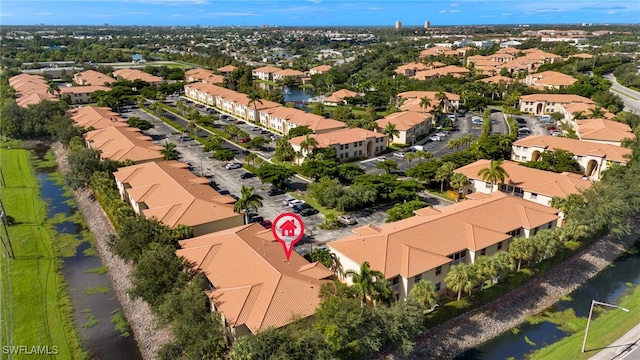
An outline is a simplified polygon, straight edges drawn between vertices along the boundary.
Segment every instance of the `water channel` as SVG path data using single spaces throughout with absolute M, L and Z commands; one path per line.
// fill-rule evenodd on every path
M 640 285 L 640 255 L 631 255 L 627 254 L 617 260 L 593 278 L 574 291 L 564 300 L 555 304 L 549 311 L 561 312 L 572 308 L 577 317 L 587 318 L 592 300 L 615 304 L 628 290 Z M 508 331 L 493 339 L 471 350 L 456 358 L 456 360 L 495 360 L 511 358 L 516 359 L 525 359 L 526 355 L 536 350 L 561 340 L 569 334 L 559 329 L 557 325 L 547 321 L 535 325 L 525 323 L 518 327 L 517 331 Z
M 74 323 L 86 349 L 90 351 L 92 359 L 142 359 L 135 340 L 133 336 L 124 337 L 116 330 L 112 320 L 116 314 L 123 314 L 121 306 L 115 294 L 109 278 L 102 270 L 103 264 L 89 242 L 82 242 L 77 247 L 74 256 L 62 257 L 62 270 L 64 278 L 68 285 L 68 292 L 74 308 Z M 37 169 L 36 174 L 41 186 L 41 197 L 47 204 L 47 215 L 49 219 L 60 216 L 55 214 L 64 214 L 66 218 L 72 215 L 77 210 L 67 203 L 70 197 L 65 194 L 65 189 L 50 177 L 51 169 Z M 82 241 L 80 236 L 81 226 L 69 221 L 64 221 L 55 225 L 55 229 L 58 234 L 69 234 Z

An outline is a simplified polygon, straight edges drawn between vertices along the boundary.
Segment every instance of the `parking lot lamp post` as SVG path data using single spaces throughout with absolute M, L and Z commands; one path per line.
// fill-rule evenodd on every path
M 595 304 L 599 305 L 612 307 L 620 309 L 626 312 L 629 312 L 629 310 L 625 308 L 615 305 L 597 301 L 596 300 L 592 300 L 591 306 L 590 308 L 588 320 L 585 331 L 585 334 L 582 347 L 582 354 L 583 352 L 584 354 L 586 345 L 588 333 L 589 328 L 593 309 Z

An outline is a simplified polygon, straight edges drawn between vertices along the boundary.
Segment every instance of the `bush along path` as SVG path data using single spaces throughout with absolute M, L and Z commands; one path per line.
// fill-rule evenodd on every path
M 375 355 L 373 359 L 435 359 L 452 358 L 489 340 L 525 321 L 528 317 L 539 313 L 561 300 L 561 297 L 567 295 L 598 273 L 619 257 L 639 239 L 640 229 L 635 218 L 631 234 L 618 238 L 612 235 L 605 235 L 577 254 L 569 258 L 545 274 L 485 305 L 432 328 L 425 334 L 417 338 L 414 349 L 408 357 L 402 356 L 388 349 Z
M 151 310 L 148 304 L 139 298 L 131 299 L 128 293 L 132 286 L 129 275 L 133 268 L 130 264 L 110 252 L 108 245 L 109 236 L 117 234 L 114 228 L 103 209 L 96 200 L 91 189 L 87 188 L 82 188 L 73 192 L 78 208 L 84 216 L 88 227 L 95 237 L 97 250 L 111 280 L 115 292 L 121 304 L 127 319 L 131 327 L 141 353 L 144 359 L 154 359 L 159 349 L 173 338 L 170 331 L 167 327 L 161 328 L 157 325 L 157 319 Z M 54 143 L 52 147 L 59 170 L 63 173 L 68 173 L 67 152 L 60 143 Z

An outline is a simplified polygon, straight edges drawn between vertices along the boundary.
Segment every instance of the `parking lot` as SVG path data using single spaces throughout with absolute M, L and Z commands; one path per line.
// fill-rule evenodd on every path
M 263 196 L 263 207 L 258 210 L 258 214 L 267 220 L 273 221 L 276 216 L 291 209 L 281 201 L 288 195 L 267 196 L 267 192 L 270 188 L 270 184 L 262 184 L 257 177 L 241 179 L 241 174 L 246 171 L 242 169 L 225 170 L 226 162 L 210 159 L 211 153 L 203 153 L 203 145 L 192 139 L 180 141 L 181 134 L 175 129 L 151 115 L 140 109 L 132 109 L 122 117 L 137 116 L 153 123 L 155 127 L 143 132 L 153 138 L 156 144 L 163 146 L 168 142 L 174 143 L 181 154 L 180 161 L 190 164 L 193 172 L 197 175 L 207 177 L 218 190 L 227 190 L 233 195 L 239 196 L 242 185 L 254 187 L 254 192 Z M 303 217 L 305 225 L 305 239 L 295 248 L 299 253 L 309 252 L 313 246 L 320 246 L 329 241 L 341 238 L 352 234 L 350 230 L 354 227 L 370 224 L 380 225 L 384 223 L 387 216 L 386 211 L 389 207 L 382 208 L 365 210 L 352 215 L 356 218 L 357 224 L 346 226 L 340 229 L 328 231 L 319 229 L 318 225 L 323 222 L 323 215 L 319 214 Z M 423 200 L 437 207 L 446 206 L 448 202 L 422 193 Z M 296 178 L 291 178 L 290 187 L 300 189 L 300 194 L 304 194 L 307 184 Z M 238 150 L 235 161 L 242 162 L 243 156 Z M 226 144 L 229 148 L 235 146 Z M 296 195 L 295 191 L 291 194 Z

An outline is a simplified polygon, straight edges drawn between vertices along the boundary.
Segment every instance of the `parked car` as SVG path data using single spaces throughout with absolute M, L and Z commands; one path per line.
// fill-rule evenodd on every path
M 234 163 L 227 163 L 225 166 L 226 169 L 229 170 L 237 169 L 242 168 L 242 164 L 233 162 Z
M 380 156 L 378 157 L 374 160 L 382 162 L 383 161 L 387 160 L 386 157 L 382 156 Z
M 288 202 L 289 207 L 293 208 L 295 206 L 300 204 L 304 204 L 305 202 L 306 201 L 295 199 L 292 200 Z
M 261 225 L 266 229 L 271 229 L 272 227 L 273 226 L 271 221 L 269 220 L 264 220 L 260 222 L 260 226 Z
M 298 204 L 294 205 L 292 209 L 294 213 L 299 213 L 303 210 L 308 208 L 311 207 L 311 206 L 306 203 L 301 203 L 303 204 Z
M 448 118 L 454 121 L 456 120 L 456 115 L 454 114 L 448 114 L 447 117 Z
M 282 201 L 283 205 L 289 206 L 289 202 L 296 200 L 296 199 L 288 195 L 288 196 L 285 197 Z
M 261 128 L 257 126 L 253 126 L 249 129 L 252 131 L 259 131 Z
M 403 152 L 395 152 L 394 154 L 393 152 L 393 156 L 401 158 L 405 158 L 405 153 Z
M 476 125 L 484 123 L 483 122 L 483 121 L 481 117 L 477 116 L 473 116 L 472 119 L 472 124 Z
M 522 127 L 518 129 L 518 133 L 526 133 L 526 134 L 530 133 L 530 129 L 526 127 Z
M 179 137 L 179 141 L 188 141 L 192 140 L 191 136 L 183 135 Z
M 341 223 L 345 225 L 349 225 L 356 224 L 357 222 L 355 218 L 353 216 L 349 215 L 341 215 L 337 217 L 337 220 Z
M 209 108 L 205 111 L 210 114 L 214 114 L 216 111 L 216 110 L 212 108 Z
M 550 115 L 541 115 L 540 118 L 539 117 L 541 123 L 546 124 L 547 124 L 552 122 L 552 119 Z
M 435 135 L 436 136 L 441 137 L 445 137 L 447 136 L 447 132 L 445 131 L 438 131 L 440 132 L 436 132 Z
M 520 124 L 526 124 L 526 122 L 524 118 L 519 117 L 515 117 L 514 120 Z
M 300 211 L 300 215 L 305 217 L 307 216 L 311 216 L 319 213 L 319 211 L 317 209 L 313 208 L 306 208 Z
M 260 134 L 269 134 L 269 131 L 267 130 L 262 130 L 261 129 Z
M 274 196 L 284 194 L 285 192 L 284 190 L 277 188 L 272 188 L 268 190 L 267 193 L 268 196 Z
M 247 138 L 243 138 L 238 140 L 240 144 L 241 143 L 247 143 L 251 141 L 251 138 L 249 137 L 245 137 Z
M 240 125 L 245 123 L 244 121 L 240 120 L 236 120 L 235 123 L 236 125 Z
M 246 179 L 255 177 L 256 175 L 252 173 L 248 172 L 243 172 L 240 176 L 241 179 Z
M 259 223 L 265 220 L 264 219 L 262 216 L 256 216 L 254 217 L 250 217 L 248 221 L 248 223 Z
M 429 141 L 439 141 L 437 142 L 441 141 L 441 138 L 439 136 L 434 135 L 430 137 L 429 136 Z
M 271 141 L 275 141 L 281 137 L 277 135 L 272 135 L 270 138 Z
M 228 120 L 230 118 L 229 115 L 223 114 L 221 114 L 219 118 L 222 120 Z

